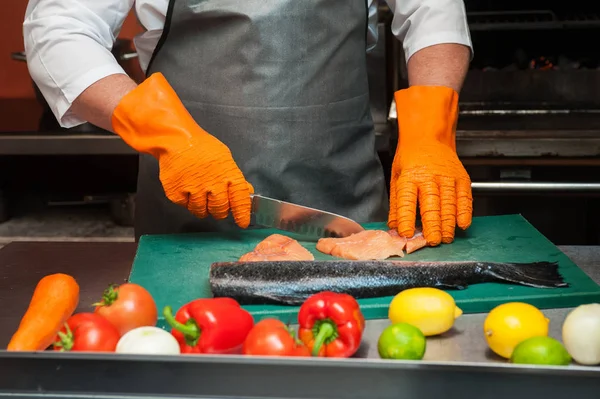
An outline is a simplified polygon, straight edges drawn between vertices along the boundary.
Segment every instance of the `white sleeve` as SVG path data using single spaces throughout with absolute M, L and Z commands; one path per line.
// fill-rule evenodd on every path
M 393 14 L 391 29 L 393 33 L 403 44 L 406 61 L 416 52 L 426 47 L 438 44 L 449 43 L 463 44 L 471 48 L 471 57 L 473 57 L 473 49 L 463 0 L 386 0 Z
M 97 81 L 112 74 L 125 73 L 111 52 L 113 44 L 135 0 L 29 0 L 23 25 L 24 45 L 30 75 L 39 88 L 61 126 L 68 128 L 87 122 L 68 112 L 74 100 L 88 87 Z

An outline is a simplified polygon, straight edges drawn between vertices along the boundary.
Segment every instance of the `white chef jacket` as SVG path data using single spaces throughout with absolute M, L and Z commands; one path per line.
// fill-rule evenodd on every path
M 145 71 L 162 32 L 169 0 L 29 0 L 23 27 L 25 52 L 30 73 L 62 127 L 73 127 L 86 122 L 69 111 L 74 100 L 88 87 L 97 81 L 109 75 L 125 72 L 112 55 L 111 49 L 126 17 L 134 6 L 139 21 L 146 31 L 133 38 L 141 67 Z M 403 44 L 406 59 L 422 48 L 441 43 L 457 43 L 472 47 L 463 0 L 385 0 L 393 13 L 392 32 Z M 369 49 L 377 42 L 377 5 L 379 0 L 366 0 L 369 11 Z

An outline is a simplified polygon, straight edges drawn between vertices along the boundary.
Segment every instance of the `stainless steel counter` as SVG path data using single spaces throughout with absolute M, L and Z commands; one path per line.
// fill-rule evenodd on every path
M 506 363 L 506 361 L 489 350 L 483 335 L 483 323 L 487 315 L 487 313 L 462 315 L 456 322 L 453 329 L 439 337 L 429 337 L 427 341 L 427 348 L 424 361 L 460 362 L 479 362 Z M 596 282 L 600 284 L 600 247 L 592 246 L 564 246 L 559 248 L 569 257 Z M 391 323 L 387 320 L 373 320 L 367 322 L 365 344 L 361 349 L 359 356 L 369 358 L 379 358 L 377 351 L 377 340 L 384 328 Z M 561 328 L 565 318 L 572 308 L 558 309 L 541 310 L 550 320 L 550 331 L 549 335 L 561 341 Z M 600 371 L 600 367 L 595 367 L 598 371 Z
M 485 313 L 459 317 L 453 330 L 441 337 L 430 338 L 424 361 L 395 361 L 379 359 L 376 349 L 377 336 L 390 323 L 385 320 L 368 321 L 364 346 L 356 359 L 297 358 L 234 356 L 130 356 L 126 355 L 46 352 L 28 354 L 0 351 L 0 397 L 87 399 L 93 397 L 114 399 L 196 397 L 204 398 L 303 399 L 466 399 L 560 399 L 568 397 L 579 399 L 597 399 L 600 391 L 600 367 L 571 366 L 567 367 L 545 367 L 525 365 L 511 365 L 489 353 L 481 329 Z M 80 274 L 86 300 L 92 301 L 96 294 L 90 296 L 88 292 L 96 292 L 91 283 L 103 285 L 103 279 L 113 279 L 129 267 L 134 246 L 123 255 L 110 259 L 97 255 L 119 252 L 88 244 L 88 249 L 70 250 L 59 263 L 64 271 L 67 264 Z M 595 266 L 600 256 L 600 247 L 559 247 L 596 281 L 600 281 L 600 268 Z M 5 268 L 24 273 L 12 279 L 21 283 L 27 275 L 36 280 L 32 270 L 24 270 L 14 256 L 16 246 L 5 255 Z M 551 320 L 551 336 L 559 338 L 561 325 L 569 309 L 543 310 Z M 38 269 L 47 265 L 34 259 L 54 259 L 48 251 L 55 246 L 47 245 L 45 251 L 26 251 L 29 260 L 24 264 L 37 265 Z M 25 307 L 29 293 L 13 289 L 14 299 L 4 298 L 8 310 L 20 296 Z M 82 269 L 82 259 L 89 259 Z

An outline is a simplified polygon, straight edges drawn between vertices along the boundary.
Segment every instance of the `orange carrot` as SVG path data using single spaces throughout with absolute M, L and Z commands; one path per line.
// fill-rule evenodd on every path
M 13 351 L 37 351 L 44 350 L 52 344 L 56 338 L 58 332 L 75 310 L 79 302 L 79 286 L 73 277 L 65 274 L 58 273 L 43 277 L 37 284 L 28 308 L 21 320 L 19 327 L 12 337 L 6 350 Z

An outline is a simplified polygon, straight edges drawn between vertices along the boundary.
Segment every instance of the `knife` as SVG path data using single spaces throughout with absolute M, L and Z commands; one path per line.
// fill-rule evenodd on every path
M 273 228 L 294 233 L 304 237 L 308 240 L 315 241 L 321 238 L 332 237 L 345 237 L 358 232 L 365 231 L 363 227 L 353 220 L 337 214 L 270 198 L 255 194 L 251 195 L 252 201 L 252 215 L 255 219 L 255 224 L 265 227 Z

